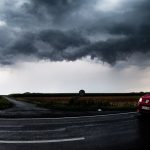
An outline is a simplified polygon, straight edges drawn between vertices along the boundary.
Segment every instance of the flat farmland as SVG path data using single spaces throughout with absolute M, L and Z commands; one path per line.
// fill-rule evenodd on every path
M 81 96 L 78 94 L 21 94 L 11 95 L 18 100 L 33 103 L 41 107 L 43 107 L 53 109 L 72 110 L 95 110 L 101 108 L 99 109 L 108 110 L 135 110 L 137 105 L 137 103 L 140 97 L 146 93 L 119 93 L 113 94 L 107 93 L 109 94 L 86 94 L 82 96 Z

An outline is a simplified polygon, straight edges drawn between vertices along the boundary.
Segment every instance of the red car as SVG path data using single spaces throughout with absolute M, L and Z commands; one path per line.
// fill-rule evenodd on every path
M 143 96 L 139 99 L 138 104 L 138 112 L 142 113 L 140 114 L 145 114 L 149 113 L 150 115 L 150 94 L 147 94 Z

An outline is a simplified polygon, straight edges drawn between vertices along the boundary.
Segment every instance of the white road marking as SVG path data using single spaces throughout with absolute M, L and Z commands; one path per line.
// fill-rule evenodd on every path
M 78 137 L 80 138 L 75 138 L 61 139 L 46 140 L 40 140 L 26 141 L 11 141 L 7 140 L 9 141 L 5 140 L 7 141 L 3 140 L 0 140 L 0 143 L 3 144 L 33 144 L 48 143 L 52 143 L 67 142 L 80 141 L 85 140 L 85 137 Z
M 129 112 L 125 113 L 114 113 L 110 114 L 98 115 L 85 116 L 71 117 L 66 117 L 52 118 L 0 118 L 0 122 L 1 121 L 9 120 L 7 121 L 11 120 L 9 121 L 14 120 L 26 120 L 24 121 L 29 120 L 57 120 L 68 119 L 72 119 L 85 118 L 89 118 L 100 117 L 115 116 L 120 115 L 133 114 L 137 114 L 137 112 Z

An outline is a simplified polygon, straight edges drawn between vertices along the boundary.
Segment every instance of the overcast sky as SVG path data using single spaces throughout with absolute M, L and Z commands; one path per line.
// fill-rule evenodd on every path
M 47 93 L 72 92 L 77 92 L 81 89 L 85 89 L 86 92 L 128 92 L 149 91 L 150 87 L 150 58 L 150 0 L 0 0 L 0 94 L 4 94 L 24 92 L 43 92 Z

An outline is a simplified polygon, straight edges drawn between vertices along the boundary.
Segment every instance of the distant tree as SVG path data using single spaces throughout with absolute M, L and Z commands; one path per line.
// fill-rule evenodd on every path
M 79 92 L 79 96 L 84 96 L 85 95 L 85 91 L 84 90 L 80 90 Z
M 144 94 L 144 92 L 142 91 L 139 93 Z
M 76 105 L 80 104 L 80 97 L 84 96 L 85 95 L 85 91 L 84 90 L 80 90 L 79 92 L 80 93 L 76 95 L 71 98 L 69 102 L 70 105 Z
M 24 93 L 23 94 L 27 95 L 32 93 L 29 92 L 26 92 Z

